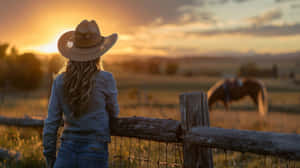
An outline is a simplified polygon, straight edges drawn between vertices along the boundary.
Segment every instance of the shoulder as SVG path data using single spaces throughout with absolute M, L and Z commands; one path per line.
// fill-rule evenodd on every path
M 59 82 L 63 81 L 64 72 L 62 73 L 61 73 L 55 76 L 54 81 Z
M 64 73 L 61 73 L 59 74 L 54 77 L 53 84 L 58 85 L 62 85 L 63 83 L 63 77 Z

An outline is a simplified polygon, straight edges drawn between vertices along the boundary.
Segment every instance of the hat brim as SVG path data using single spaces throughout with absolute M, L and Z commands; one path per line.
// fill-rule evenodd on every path
M 103 55 L 114 45 L 118 38 L 118 35 L 114 33 L 109 36 L 103 37 L 103 43 L 100 45 L 88 48 L 79 48 L 75 47 L 73 39 L 74 39 L 74 35 L 75 31 L 68 31 L 61 36 L 58 41 L 58 49 L 61 54 L 62 55 L 67 58 L 73 61 L 84 62 L 94 60 L 102 56 Z

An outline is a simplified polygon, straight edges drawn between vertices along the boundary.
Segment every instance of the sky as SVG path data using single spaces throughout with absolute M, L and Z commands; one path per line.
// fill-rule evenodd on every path
M 107 36 L 113 33 L 119 33 L 119 40 L 108 54 L 123 54 L 171 56 L 214 54 L 216 55 L 244 53 L 242 54 L 265 53 L 277 54 L 300 51 L 300 0 L 108 0 L 0 0 L 0 43 L 6 42 L 17 48 L 21 52 L 32 51 L 42 53 L 57 53 L 57 40 L 61 34 L 69 30 L 73 30 L 83 19 L 94 20 L 98 23 L 102 35 Z

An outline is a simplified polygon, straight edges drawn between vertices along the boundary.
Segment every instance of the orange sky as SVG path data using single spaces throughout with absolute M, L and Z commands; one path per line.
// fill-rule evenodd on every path
M 117 0 L 106 1 L 102 0 L 67 0 L 63 1 L 55 0 L 25 0 L 21 1 L 15 0 L 5 1 L 1 0 L 0 13 L 1 37 L 0 42 L 7 42 L 17 47 L 21 52 L 32 51 L 44 53 L 50 53 L 57 52 L 56 44 L 59 35 L 68 30 L 73 30 L 82 19 L 93 19 L 97 21 L 104 36 L 113 33 L 118 33 L 120 38 L 116 45 L 110 53 L 115 54 L 156 55 L 187 55 L 228 52 L 247 53 L 251 52 L 266 53 L 294 52 L 300 50 L 299 42 L 300 38 L 300 20 L 297 16 L 300 12 L 297 8 L 296 1 L 258 0 L 177 0 L 152 1 L 134 0 L 129 1 Z

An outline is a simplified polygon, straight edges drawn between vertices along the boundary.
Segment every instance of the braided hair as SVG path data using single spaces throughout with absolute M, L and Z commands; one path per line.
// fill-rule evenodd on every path
M 83 115 L 87 110 L 88 105 L 91 95 L 94 84 L 93 75 L 101 69 L 100 63 L 100 59 L 98 57 L 98 59 L 90 61 L 84 62 L 78 62 L 69 60 L 66 67 L 65 72 L 63 77 L 64 81 L 63 87 L 64 97 L 66 101 L 71 109 L 72 113 L 73 116 L 77 118 Z

